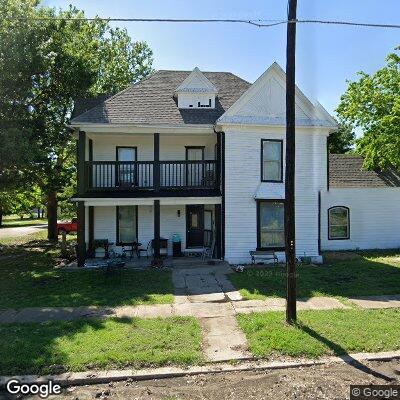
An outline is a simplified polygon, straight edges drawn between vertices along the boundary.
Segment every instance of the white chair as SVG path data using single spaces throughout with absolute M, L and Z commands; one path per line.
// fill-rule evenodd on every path
M 213 258 L 213 256 L 215 248 L 216 241 L 215 238 L 215 234 L 212 235 L 212 240 L 210 246 L 205 246 L 203 249 L 202 256 L 202 260 L 204 260 L 207 258 Z

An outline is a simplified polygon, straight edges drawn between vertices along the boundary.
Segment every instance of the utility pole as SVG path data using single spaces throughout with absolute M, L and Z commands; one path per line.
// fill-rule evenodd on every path
M 291 21 L 296 21 L 296 16 L 297 0 L 288 0 L 288 14 L 287 35 L 287 49 L 286 80 L 286 158 L 285 181 L 285 241 L 287 273 L 286 319 L 289 324 L 295 323 L 297 317 L 296 304 L 296 263 L 295 240 L 295 56 L 296 34 L 296 23 Z

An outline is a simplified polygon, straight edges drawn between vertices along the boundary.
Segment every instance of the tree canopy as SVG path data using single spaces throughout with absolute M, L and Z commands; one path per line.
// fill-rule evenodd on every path
M 133 42 L 125 29 L 112 28 L 108 22 L 99 19 L 83 20 L 84 13 L 72 6 L 63 11 L 44 6 L 37 0 L 3 0 L 0 4 L 0 96 L 0 139 L 7 144 L 0 161 L 0 179 L 9 183 L 27 179 L 38 185 L 47 198 L 49 225 L 49 238 L 55 239 L 56 225 L 57 193 L 70 184 L 75 168 L 75 142 L 67 126 L 73 109 L 75 99 L 120 91 L 128 85 L 141 79 L 152 72 L 152 51 L 145 42 Z
M 361 128 L 363 136 L 356 140 L 356 152 L 362 155 L 365 160 L 365 166 L 370 169 L 378 168 L 383 169 L 393 166 L 400 170 L 400 58 L 398 52 L 390 54 L 386 59 L 386 65 L 373 74 L 369 75 L 364 72 L 359 72 L 360 80 L 349 83 L 347 90 L 343 96 L 337 110 L 340 120 L 354 128 Z
M 338 130 L 328 136 L 328 148 L 330 153 L 336 154 L 340 154 L 347 153 L 353 150 L 353 146 L 355 141 L 355 134 L 351 126 L 347 124 L 341 123 Z

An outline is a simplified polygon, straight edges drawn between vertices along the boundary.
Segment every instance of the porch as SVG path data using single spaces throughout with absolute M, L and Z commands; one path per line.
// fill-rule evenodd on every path
M 187 256 L 177 257 L 168 256 L 163 259 L 163 268 L 175 270 L 196 270 L 197 274 L 203 270 L 212 271 L 223 273 L 227 273 L 231 271 L 231 268 L 228 263 L 220 259 L 213 258 L 211 259 L 203 259 L 200 257 Z M 142 257 L 140 258 L 134 257 L 132 258 L 126 258 L 123 260 L 125 263 L 125 268 L 136 270 L 147 270 L 152 269 L 152 258 Z M 98 265 L 102 262 L 102 258 L 90 258 L 86 260 L 86 269 L 99 268 Z M 77 263 L 73 263 L 67 268 L 69 269 L 77 268 Z
M 125 260 L 128 265 L 146 268 L 153 259 L 163 257 L 165 260 L 164 265 L 178 267 L 188 261 L 192 265 L 200 266 L 206 264 L 201 261 L 202 250 L 207 247 L 212 249 L 212 254 L 208 255 L 207 259 L 221 259 L 221 197 L 208 198 L 182 198 L 148 199 L 139 198 L 115 199 L 87 199 L 81 207 L 79 220 L 84 222 L 78 224 L 78 244 L 81 239 L 81 244 L 78 248 L 78 264 L 83 267 L 86 259 L 96 258 L 100 260 L 105 256 L 105 248 L 98 243 L 106 242 L 110 258 L 117 257 L 125 253 Z

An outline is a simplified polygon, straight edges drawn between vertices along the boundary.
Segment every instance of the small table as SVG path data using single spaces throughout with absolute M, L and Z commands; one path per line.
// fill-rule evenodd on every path
M 113 245 L 114 243 L 108 241 L 108 239 L 96 239 L 94 242 L 94 249 L 102 247 L 103 249 L 104 247 L 105 254 L 103 258 L 105 259 L 109 259 L 110 258 L 109 251 L 109 247 Z
M 122 246 L 122 250 L 124 254 L 130 252 L 130 259 L 132 259 L 133 255 L 133 253 L 136 253 L 137 257 L 140 258 L 139 247 L 143 245 L 142 244 L 138 242 L 133 242 L 131 243 L 124 243 Z M 129 249 L 125 249 L 125 246 L 129 246 L 131 248 Z

